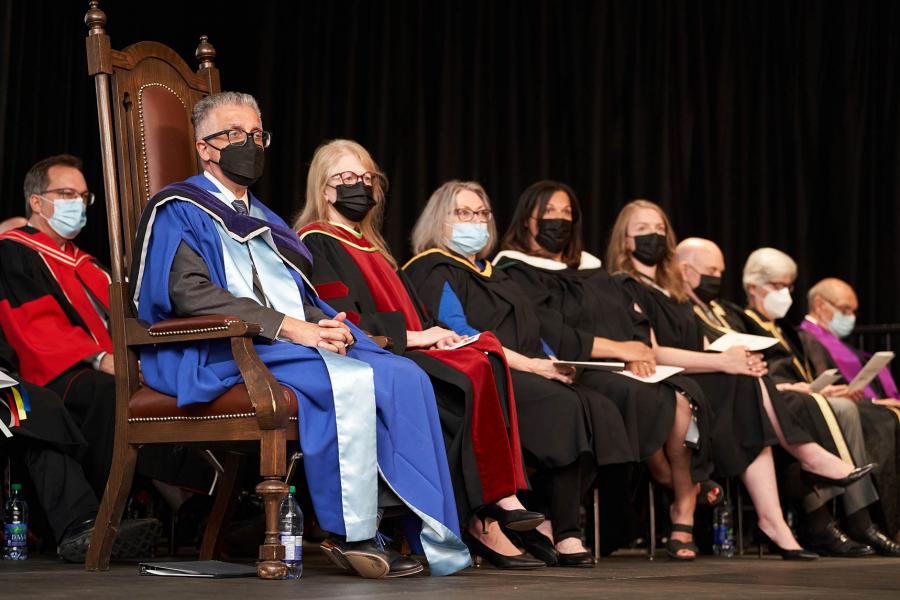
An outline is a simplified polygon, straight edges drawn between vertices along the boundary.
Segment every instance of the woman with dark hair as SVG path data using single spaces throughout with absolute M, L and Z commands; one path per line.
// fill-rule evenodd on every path
M 510 225 L 501 243 L 502 250 L 492 262 L 522 287 L 538 307 L 542 336 L 560 359 L 579 361 L 596 359 L 621 360 L 633 374 L 646 375 L 653 371 L 655 363 L 646 317 L 635 310 L 632 303 L 627 301 L 620 284 L 601 268 L 601 261 L 583 250 L 580 204 L 568 185 L 551 181 L 541 181 L 530 186 L 521 195 Z M 712 469 L 707 434 L 709 423 L 703 395 L 696 383 L 685 377 L 673 376 L 660 383 L 644 383 L 613 372 L 585 369 L 576 381 L 607 395 L 617 403 L 628 428 L 635 452 L 647 466 L 656 481 L 674 490 L 674 501 L 671 507 L 672 524 L 691 528 L 698 487 L 702 489 L 701 502 L 714 505 L 722 500 L 722 488 L 707 479 Z M 696 553 L 688 532 L 680 528 L 673 530 L 669 551 L 674 558 L 691 559 Z M 689 446 L 684 444 L 693 414 L 698 415 L 696 432 L 702 436 Z
M 549 520 L 537 529 L 539 533 L 521 537 L 528 550 L 551 565 L 593 567 L 591 556 L 581 544 L 578 516 L 584 492 L 595 477 L 596 466 L 634 462 L 638 458 L 633 454 L 621 415 L 611 400 L 589 388 L 573 383 L 574 370 L 553 364 L 552 352 L 540 338 L 540 324 L 526 293 L 486 260 L 497 237 L 487 192 L 476 182 L 449 181 L 433 192 L 413 231 L 413 250 L 418 254 L 403 267 L 428 310 L 458 333 L 492 332 L 501 342 L 509 364 L 518 408 L 520 432 L 527 463 L 539 470 L 534 479 L 536 488 L 548 488 Z
M 338 139 L 319 146 L 309 166 L 305 207 L 294 225 L 314 257 L 311 277 L 321 297 L 369 333 L 389 337 L 393 351 L 412 360 L 429 375 L 437 401 L 459 517 L 470 550 L 500 568 L 521 569 L 544 567 L 544 562 L 523 555 L 502 533 L 500 526 L 516 531 L 534 530 L 544 519 L 542 514 L 525 510 L 515 492 L 527 487 L 520 446 L 515 401 L 511 388 L 509 372 L 499 342 L 488 333 L 466 347 L 452 348 L 464 338 L 439 325 L 422 308 L 380 236 L 380 224 L 384 206 L 386 181 L 368 151 L 355 141 Z
M 712 454 L 718 471 L 727 476 L 740 476 L 750 494 L 759 516 L 759 527 L 774 542 L 784 559 L 811 560 L 817 556 L 800 548 L 783 518 L 774 472 L 771 446 L 777 443 L 799 461 L 807 479 L 822 485 L 845 486 L 866 475 L 873 465 L 856 469 L 822 447 L 810 432 L 817 430 L 814 425 L 800 423 L 766 375 L 767 367 L 761 356 L 742 347 L 733 347 L 721 353 L 705 352 L 707 343 L 685 291 L 680 268 L 675 259 L 676 238 L 668 219 L 660 207 L 646 200 L 634 200 L 621 210 L 613 227 L 607 251 L 607 266 L 621 283 L 629 298 L 648 318 L 651 326 L 650 337 L 656 359 L 661 363 L 683 367 L 703 389 L 713 411 Z

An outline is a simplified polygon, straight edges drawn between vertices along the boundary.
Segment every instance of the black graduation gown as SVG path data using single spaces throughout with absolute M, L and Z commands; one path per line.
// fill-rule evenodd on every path
M 646 316 L 636 311 L 628 300 L 619 282 L 613 278 L 603 268 L 557 269 L 543 268 L 506 255 L 501 255 L 495 265 L 522 287 L 537 307 L 542 337 L 561 359 L 590 361 L 594 337 L 602 337 L 616 341 L 638 341 L 649 344 L 649 323 Z M 712 469 L 708 432 L 710 425 L 706 401 L 698 385 L 688 377 L 676 376 L 657 384 L 642 383 L 611 372 L 583 370 L 579 375 L 578 381 L 608 396 L 616 402 L 625 422 L 634 451 L 643 461 L 663 446 L 671 430 L 675 413 L 675 391 L 684 389 L 697 408 L 701 441 L 692 458 L 692 474 L 695 481 L 707 479 Z
M 303 241 L 314 257 L 310 279 L 315 286 L 342 282 L 346 287 L 346 293 L 325 299 L 335 310 L 353 313 L 359 320 L 359 326 L 370 334 L 388 336 L 392 341 L 392 351 L 412 360 L 428 374 L 434 390 L 441 423 L 458 513 L 461 523 L 466 524 L 475 508 L 498 499 L 485 497 L 472 440 L 473 387 L 469 377 L 451 366 L 421 352 L 406 351 L 406 321 L 402 312 L 385 312 L 379 311 L 362 272 L 338 240 L 327 235 L 312 233 L 304 236 Z M 505 424 L 509 429 L 509 411 L 505 365 L 496 357 L 488 355 L 492 367 Z M 437 324 L 422 306 L 404 272 L 397 272 L 417 310 L 424 330 Z
M 583 385 L 568 385 L 530 373 L 513 370 L 512 375 L 519 418 L 519 426 L 523 449 L 536 465 L 543 468 L 556 468 L 574 463 L 582 454 L 592 453 L 597 465 L 633 462 L 639 459 L 632 449 L 622 417 L 615 405 L 609 398 Z M 505 347 L 531 358 L 545 358 L 540 339 L 540 322 L 528 294 L 504 273 L 487 264 L 483 271 L 479 271 L 464 258 L 448 252 L 431 250 L 414 257 L 404 268 L 426 308 L 436 315 L 445 283 L 449 283 L 464 309 L 467 322 L 477 330 L 493 332 Z
M 737 476 L 747 468 L 765 447 L 778 444 L 778 439 L 765 411 L 758 378 L 720 373 L 690 375 L 702 388 L 712 412 L 712 455 L 718 472 L 726 476 Z M 644 284 L 628 274 L 621 273 L 614 276 L 621 282 L 630 299 L 635 302 L 648 317 L 659 345 L 681 348 L 702 353 L 704 334 L 689 302 L 678 302 L 657 289 Z M 761 380 L 766 387 L 785 437 L 789 443 L 802 443 L 816 441 L 797 421 L 770 379 L 764 376 Z

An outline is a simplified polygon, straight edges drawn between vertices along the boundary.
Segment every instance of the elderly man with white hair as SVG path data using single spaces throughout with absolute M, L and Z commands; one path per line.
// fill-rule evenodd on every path
M 678 255 L 688 292 L 694 303 L 694 310 L 711 339 L 731 331 L 777 338 L 779 342 L 765 353 L 770 375 L 793 410 L 800 410 L 811 416 L 820 437 L 830 439 L 829 449 L 851 464 L 866 464 L 868 460 L 857 408 L 853 402 L 839 396 L 846 394 L 846 386 L 830 386 L 823 391 L 826 395 L 810 393 L 809 371 L 796 351 L 799 345 L 789 339 L 773 320 L 786 314 L 791 302 L 790 293 L 798 269 L 790 256 L 771 248 L 759 249 L 749 256 L 742 277 L 749 307 L 745 310 L 718 297 L 725 262 L 720 250 L 712 241 L 691 237 L 678 245 Z M 867 508 L 879 499 L 872 478 L 868 476 L 846 488 L 843 503 L 852 535 L 847 535 L 838 528 L 827 508 L 827 501 L 842 492 L 835 488 L 807 491 L 802 503 L 806 514 L 807 547 L 826 555 L 857 556 L 865 554 L 862 548 L 870 546 L 881 554 L 900 557 L 900 548 L 872 524 Z

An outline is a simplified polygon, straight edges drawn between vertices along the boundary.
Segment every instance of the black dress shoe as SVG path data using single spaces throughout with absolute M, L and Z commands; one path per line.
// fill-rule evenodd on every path
M 492 519 L 498 522 L 502 528 L 518 531 L 525 531 L 533 529 L 543 523 L 545 516 L 541 513 L 522 509 L 508 510 L 502 508 L 495 504 L 490 504 L 482 506 L 475 510 L 475 514 L 484 523 L 486 519 Z
M 519 555 L 509 556 L 500 554 L 488 547 L 479 540 L 467 532 L 463 532 L 463 539 L 472 554 L 483 558 L 493 565 L 495 568 L 513 570 L 528 570 L 542 568 L 546 566 L 544 562 L 528 556 L 523 553 Z
M 548 566 L 556 566 L 559 561 L 559 553 L 551 541 L 545 535 L 535 530 L 520 532 L 508 530 L 503 531 L 516 545 L 523 547 L 530 554 L 541 561 Z
M 874 549 L 879 555 L 894 557 L 900 557 L 900 544 L 892 540 L 878 529 L 876 525 L 872 524 L 862 535 L 853 535 L 852 539 L 860 543 L 866 544 Z
M 145 557 L 150 555 L 154 546 L 162 531 L 162 524 L 156 519 L 147 518 L 143 519 L 128 519 L 120 522 L 111 553 L 111 558 L 117 560 Z M 94 518 L 69 527 L 58 545 L 57 551 L 60 558 L 68 562 L 83 563 L 85 558 L 95 525 Z
M 871 463 L 856 468 L 843 478 L 837 479 L 828 478 L 808 471 L 802 471 L 802 477 L 808 482 L 814 485 L 823 486 L 827 486 L 846 487 L 869 474 L 873 469 L 877 467 L 877 463 Z
M 559 558 L 556 566 L 560 567 L 593 568 L 596 564 L 592 555 L 589 551 L 569 554 L 563 553 L 558 554 Z
M 831 521 L 823 530 L 809 535 L 804 544 L 808 549 L 822 556 L 847 557 L 859 557 L 872 555 L 875 551 L 869 545 L 857 543 L 848 537 L 844 532 L 840 530 L 835 522 Z
M 347 542 L 334 535 L 319 546 L 332 563 L 342 568 L 350 570 L 360 576 L 366 578 L 378 579 L 386 577 L 390 571 L 391 562 L 385 550 L 373 539 L 355 542 Z
M 399 552 L 390 548 L 386 548 L 385 552 L 388 558 L 390 564 L 390 568 L 386 578 L 399 578 L 414 575 L 423 571 L 424 569 L 423 565 L 414 559 L 403 555 Z

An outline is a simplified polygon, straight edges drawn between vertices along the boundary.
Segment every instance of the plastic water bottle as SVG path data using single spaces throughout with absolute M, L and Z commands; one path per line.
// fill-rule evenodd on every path
M 288 568 L 288 579 L 300 579 L 303 569 L 302 558 L 303 514 L 294 497 L 295 491 L 295 486 L 290 486 L 289 492 L 283 500 L 280 508 L 279 527 L 280 542 L 285 547 L 285 557 L 284 561 Z
M 4 518 L 4 545 L 3 560 L 26 560 L 28 555 L 27 541 L 28 521 L 28 506 L 21 494 L 21 484 L 11 484 L 11 493 L 5 505 Z
M 730 558 L 734 557 L 734 549 L 733 513 L 730 501 L 726 498 L 725 502 L 714 509 L 713 518 L 713 552 L 715 556 Z

